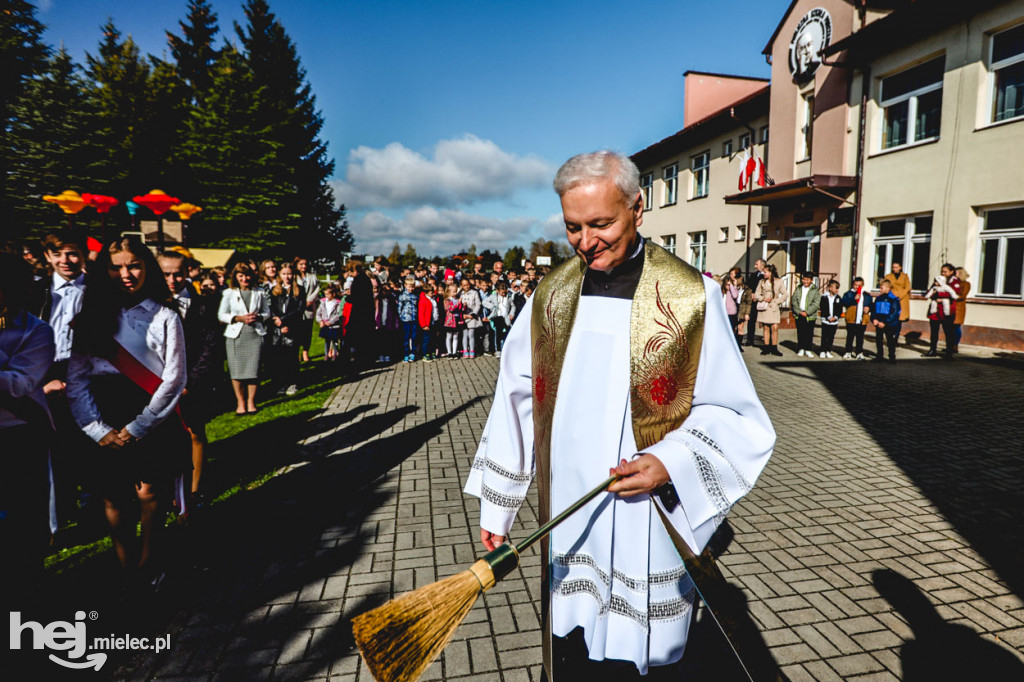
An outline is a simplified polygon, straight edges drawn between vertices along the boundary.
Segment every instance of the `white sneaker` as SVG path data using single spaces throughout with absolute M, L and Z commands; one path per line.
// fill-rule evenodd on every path
M 501 351 L 496 351 L 494 355 L 495 355 L 495 357 L 500 359 L 501 357 Z
M 830 359 L 834 358 L 833 354 L 830 351 L 825 353 L 826 357 Z
M 293 384 L 293 385 L 288 386 L 284 393 L 288 396 L 291 396 L 296 394 L 298 390 L 297 386 Z
M 799 358 L 800 357 L 804 357 L 805 355 L 805 351 L 802 349 L 800 349 L 797 354 Z
M 841 357 L 844 359 L 853 359 L 854 357 L 853 353 L 847 352 Z
M 867 359 L 865 355 L 863 353 L 859 353 L 856 355 L 856 359 L 861 360 L 865 360 Z
M 829 357 L 829 354 L 824 351 L 821 351 L 819 354 L 819 358 L 825 358 Z

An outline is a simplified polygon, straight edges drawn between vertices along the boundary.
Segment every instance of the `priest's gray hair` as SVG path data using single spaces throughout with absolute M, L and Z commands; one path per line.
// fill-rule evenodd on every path
M 622 194 L 627 204 L 632 204 L 640 191 L 639 178 L 639 169 L 629 157 L 611 150 L 602 150 L 594 152 L 579 154 L 566 161 L 556 173 L 553 183 L 554 190 L 560 197 L 574 187 L 607 178 L 611 178 Z

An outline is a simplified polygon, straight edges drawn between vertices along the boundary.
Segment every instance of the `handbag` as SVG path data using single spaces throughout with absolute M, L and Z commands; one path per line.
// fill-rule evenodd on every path
M 769 304 L 767 301 L 758 301 L 756 304 L 756 309 L 763 312 L 768 310 Z

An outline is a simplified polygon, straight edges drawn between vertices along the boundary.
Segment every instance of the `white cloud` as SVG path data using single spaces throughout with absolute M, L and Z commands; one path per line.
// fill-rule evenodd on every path
M 535 157 L 520 157 L 504 151 L 493 142 L 469 135 L 460 138 L 439 141 L 431 159 L 394 141 L 381 149 L 360 146 L 350 152 L 345 181 L 336 181 L 334 188 L 339 201 L 351 209 L 377 209 L 419 205 L 447 207 L 487 200 L 508 198 L 521 188 L 542 186 L 551 180 L 553 171 L 549 164 Z
M 439 209 L 425 205 L 408 212 L 398 219 L 379 212 L 371 212 L 353 222 L 352 228 L 358 252 L 373 254 L 389 254 L 395 242 L 404 251 L 407 243 L 413 244 L 419 254 L 430 256 L 456 253 L 475 243 L 478 250 L 491 249 L 503 250 L 513 244 L 527 245 L 534 239 L 533 232 L 539 221 L 531 217 L 514 217 L 505 219 L 476 215 L 453 209 Z

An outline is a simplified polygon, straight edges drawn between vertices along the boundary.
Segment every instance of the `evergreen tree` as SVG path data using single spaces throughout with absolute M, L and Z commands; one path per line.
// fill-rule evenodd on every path
M 171 51 L 179 77 L 187 83 L 191 90 L 190 94 L 193 99 L 201 98 L 204 93 L 209 90 L 213 82 L 213 70 L 217 57 L 217 51 L 214 47 L 214 39 L 219 31 L 216 14 L 206 0 L 189 0 L 187 21 L 179 21 L 181 36 L 176 35 L 169 31 L 166 32 Z
M 92 191 L 112 195 L 122 199 L 146 192 L 157 186 L 148 171 L 152 163 L 149 147 L 151 140 L 146 139 L 146 123 L 150 108 L 150 96 L 147 91 L 150 79 L 150 67 L 146 60 L 142 59 L 138 47 L 130 37 L 122 41 L 120 32 L 109 19 L 103 27 L 103 39 L 100 44 L 98 56 L 86 54 L 90 83 L 89 94 L 97 110 L 98 126 L 95 136 L 97 144 L 105 152 L 96 159 L 94 175 L 100 180 L 101 187 Z M 173 193 L 174 187 L 160 187 L 169 193 Z
M 284 229 L 298 229 L 297 238 L 289 238 L 300 250 L 323 249 L 335 241 L 337 252 L 351 250 L 353 240 L 341 213 L 335 206 L 335 199 L 328 181 L 334 170 L 334 161 L 328 157 L 325 143 L 319 138 L 324 120 L 316 108 L 316 101 L 293 43 L 265 0 L 246 0 L 243 9 L 248 22 L 244 28 L 236 24 L 235 29 L 241 42 L 257 93 L 256 125 L 265 132 L 278 151 L 277 162 L 266 169 L 272 173 L 269 181 L 285 195 L 273 215 L 266 217 Z
M 75 64 L 67 51 L 62 49 L 49 58 L 40 76 L 27 84 L 25 91 L 12 108 L 9 149 L 12 153 L 8 178 L 14 190 L 12 202 L 16 225 L 29 231 L 38 232 L 60 223 L 64 215 L 54 206 L 43 205 L 41 196 L 71 189 L 82 192 L 95 190 L 99 184 L 93 174 L 95 158 L 103 153 L 95 145 L 93 138 L 96 116 L 89 99 L 85 96 L 86 86 L 80 67 Z M 80 215 L 76 220 L 79 224 L 94 217 L 89 212 Z
M 253 82 L 253 75 L 241 54 L 229 44 L 220 53 L 214 66 L 212 86 L 207 96 L 200 101 L 189 117 L 183 151 L 194 178 L 196 202 L 205 208 L 191 234 L 193 243 L 251 250 L 280 247 L 285 244 L 284 234 L 275 223 L 266 219 L 285 200 L 282 190 L 274 181 L 274 174 L 267 169 L 274 164 L 279 151 L 276 145 L 256 123 L 255 115 L 259 94 Z
M 388 257 L 388 262 L 392 265 L 398 265 L 401 260 L 401 250 L 399 245 L 396 241 Z
M 12 125 L 12 109 L 22 96 L 26 87 L 33 76 L 43 68 L 48 51 L 41 38 L 44 27 L 36 17 L 36 10 L 33 5 L 22 0 L 5 0 L 0 16 L 0 104 L 2 120 L 0 127 L 0 220 L 8 221 L 13 218 L 14 205 L 20 201 L 19 188 L 12 183 L 7 171 L 14 156 L 10 136 Z
M 526 252 L 521 246 L 515 246 L 508 249 L 505 253 L 503 261 L 506 269 L 513 269 L 518 271 L 521 267 L 521 263 L 526 257 Z
M 408 243 L 405 251 L 401 257 L 401 265 L 405 267 L 414 267 L 418 261 L 419 257 L 415 248 L 411 243 Z

